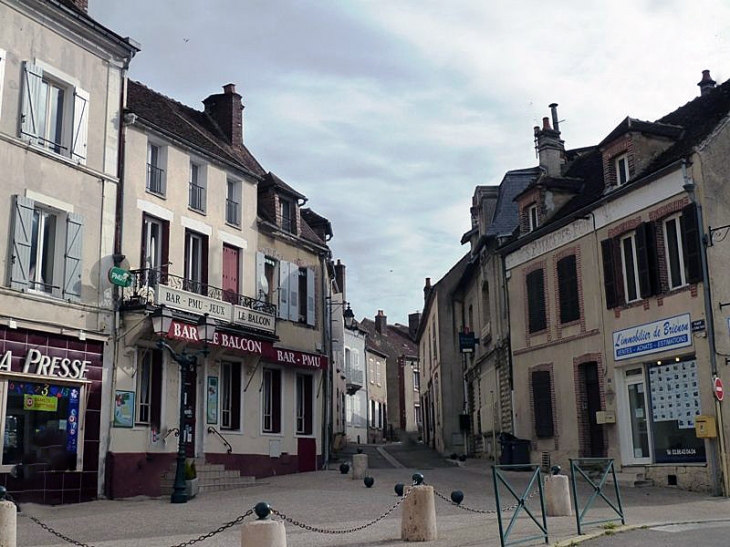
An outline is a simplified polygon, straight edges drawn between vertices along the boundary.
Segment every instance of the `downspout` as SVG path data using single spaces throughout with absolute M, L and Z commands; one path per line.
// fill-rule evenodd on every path
M 501 258 L 502 274 L 502 288 L 504 307 L 503 305 L 505 324 L 507 328 L 506 346 L 510 394 L 510 428 L 512 434 L 516 434 L 515 429 L 515 424 L 514 407 L 515 409 L 514 391 L 513 364 L 511 342 L 510 315 L 509 298 L 509 293 L 507 285 L 509 280 L 507 273 L 505 256 L 500 253 L 498 253 Z
M 322 348 L 328 352 L 329 367 L 323 372 L 324 376 L 322 383 L 323 387 L 323 415 L 324 419 L 322 423 L 323 463 L 321 468 L 326 469 L 330 458 L 330 444 L 333 431 L 332 403 L 331 396 L 333 389 L 332 384 L 332 377 L 334 369 L 334 361 L 331 328 L 332 330 L 331 307 L 332 303 L 331 296 L 331 284 L 326 282 L 327 262 L 324 254 L 320 254 L 320 265 L 322 273 L 320 281 L 321 288 L 322 314 L 323 319 L 322 338 Z M 329 294 L 325 295 L 325 290 L 329 290 Z M 329 301 L 329 308 L 327 304 Z
M 714 313 L 712 308 L 707 255 L 708 236 L 705 232 L 702 205 L 696 198 L 696 185 L 687 172 L 687 162 L 683 159 L 682 164 L 683 188 L 687 193 L 691 202 L 695 204 L 697 215 L 697 221 L 699 232 L 701 237 L 700 246 L 705 319 L 708 341 L 711 372 L 713 379 L 718 376 L 716 353 L 714 321 Z M 724 432 L 724 428 L 721 402 L 713 396 L 715 403 L 715 410 L 718 422 L 719 433 L 718 437 L 720 465 L 722 476 L 722 485 L 717 481 L 718 472 L 717 451 L 718 447 L 710 440 L 710 470 L 712 478 L 713 495 L 717 496 L 724 495 L 728 497 L 730 490 L 728 483 L 728 474 Z

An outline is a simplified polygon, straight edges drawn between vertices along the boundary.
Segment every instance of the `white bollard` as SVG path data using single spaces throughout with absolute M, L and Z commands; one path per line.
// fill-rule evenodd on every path
M 368 472 L 368 458 L 367 454 L 355 454 L 352 458 L 352 479 L 356 479 L 361 480 L 367 476 Z
M 17 510 L 14 503 L 7 501 L 0 501 L 0 547 L 16 547 L 17 535 Z
M 251 521 L 243 524 L 241 542 L 241 547 L 287 547 L 285 527 L 283 522 L 266 519 Z
M 403 502 L 401 532 L 401 540 L 406 541 L 431 541 L 437 539 L 437 531 L 435 509 L 434 490 L 432 486 L 420 485 L 406 488 L 405 493 L 406 497 Z
M 547 475 L 545 482 L 546 516 L 572 516 L 571 498 L 569 490 L 569 478 L 565 475 Z

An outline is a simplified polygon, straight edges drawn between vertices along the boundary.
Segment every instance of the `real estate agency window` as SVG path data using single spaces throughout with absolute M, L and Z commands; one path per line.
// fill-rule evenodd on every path
M 237 431 L 241 429 L 241 398 L 242 394 L 241 383 L 241 364 L 238 362 L 231 362 L 223 361 L 221 364 L 221 429 Z
M 553 407 L 553 399 L 551 383 L 551 375 L 550 371 L 535 371 L 531 373 L 533 403 L 535 426 L 535 434 L 537 438 L 549 438 L 554 436 Z
M 10 281 L 11 288 L 21 290 L 30 290 L 74 301 L 81 300 L 81 284 L 83 241 L 83 217 L 72 212 L 61 211 L 22 196 L 16 196 L 13 221 L 12 259 Z
M 528 314 L 528 324 L 529 332 L 534 333 L 547 329 L 546 307 L 544 279 L 544 272 L 541 267 L 527 274 L 526 279 Z
M 89 94 L 72 82 L 72 78 L 51 67 L 25 61 L 23 73 L 23 87 L 20 135 L 22 139 L 60 155 L 67 156 L 85 165 L 87 155 L 88 113 Z
M 191 292 L 202 294 L 207 294 L 208 270 L 208 237 L 190 230 L 186 230 L 185 243 L 185 269 L 184 273 L 185 281 L 185 289 Z
M 263 379 L 261 388 L 262 408 L 262 431 L 265 433 L 281 433 L 281 427 L 282 399 L 281 395 L 282 387 L 281 376 L 281 369 L 263 368 Z
M 311 435 L 313 432 L 313 376 L 308 374 L 296 374 L 296 433 L 299 435 Z
M 135 423 L 160 429 L 161 423 L 163 368 L 162 352 L 158 349 L 146 348 L 139 348 L 137 355 L 136 386 L 136 412 Z
M 85 409 L 81 407 L 83 389 L 81 384 L 54 383 L 25 381 L 21 378 L 13 378 L 0 383 L 0 396 L 5 386 L 6 400 L 4 415 L 2 465 L 13 465 L 25 463 L 44 463 L 51 471 L 77 470 L 78 446 L 84 440 L 78 438 L 83 431 L 78 421 Z
M 569 255 L 559 260 L 557 264 L 559 295 L 560 319 L 561 323 L 566 323 L 578 320 L 580 317 L 580 306 L 576 255 Z

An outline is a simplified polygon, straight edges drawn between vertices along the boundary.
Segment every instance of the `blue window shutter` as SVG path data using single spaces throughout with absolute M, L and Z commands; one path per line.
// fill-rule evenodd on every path
M 19 290 L 23 290 L 27 288 L 29 283 L 29 274 L 32 240 L 32 228 L 34 207 L 34 203 L 31 199 L 18 195 L 15 200 L 13 238 L 12 247 L 12 262 L 10 284 L 11 288 Z
M 89 93 L 80 88 L 75 88 L 74 94 L 73 131 L 72 138 L 71 155 L 72 159 L 79 161 L 82 165 L 86 165 L 87 153 L 88 119 L 89 115 Z
M 37 144 L 38 130 L 38 109 L 41 99 L 41 92 L 43 72 L 42 68 L 28 61 L 24 62 L 22 106 L 21 115 L 21 139 Z
M 307 268 L 307 308 L 306 312 L 307 318 L 307 324 L 311 326 L 315 326 L 315 270 Z
M 290 262 L 280 261 L 279 264 L 279 272 L 278 309 L 278 318 L 289 320 L 289 280 Z
M 81 300 L 81 289 L 83 234 L 83 218 L 79 215 L 73 213 L 69 213 L 67 219 L 64 261 L 63 298 L 77 302 Z
M 299 322 L 299 268 L 296 264 L 292 263 L 290 264 L 289 283 L 289 292 L 290 296 L 289 301 L 289 319 L 294 322 Z

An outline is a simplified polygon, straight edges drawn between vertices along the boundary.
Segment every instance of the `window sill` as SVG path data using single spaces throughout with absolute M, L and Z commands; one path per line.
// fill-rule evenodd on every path
M 151 190 L 148 188 L 146 188 L 146 193 L 157 197 L 161 199 L 166 200 L 166 195 L 162 193 L 155 192 Z
M 207 213 L 206 212 L 204 209 L 200 209 L 189 205 L 188 208 L 190 211 L 206 216 Z
M 241 230 L 241 223 L 236 223 L 226 220 L 225 223 L 226 225 L 238 230 Z

